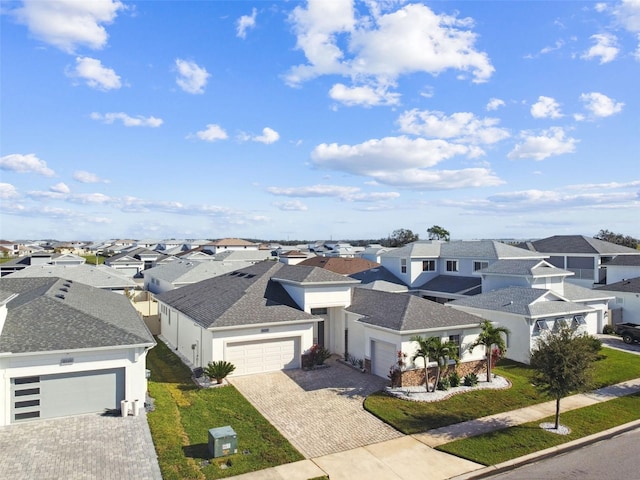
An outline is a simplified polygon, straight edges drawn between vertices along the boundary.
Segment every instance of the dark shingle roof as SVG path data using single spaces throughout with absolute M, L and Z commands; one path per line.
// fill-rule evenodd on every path
M 560 254 L 598 254 L 603 255 L 634 254 L 640 254 L 639 252 L 630 248 L 594 238 L 581 235 L 558 235 L 534 241 L 525 244 L 531 249 L 538 252 L 551 254 L 555 253 Z
M 614 258 L 605 264 L 605 266 L 640 266 L 640 250 L 637 255 L 630 255 L 628 254 L 618 255 Z
M 155 340 L 126 297 L 79 283 L 57 278 L 0 278 L 0 290 L 18 295 L 7 303 L 8 312 L 4 327 L 0 336 L 0 352 L 21 353 L 147 344 L 153 345 Z
M 348 277 L 361 281 L 361 288 L 371 288 L 379 290 L 394 291 L 407 291 L 408 287 L 386 268 L 382 266 L 380 266 L 350 275 Z M 379 286 L 383 288 L 376 288 Z
M 572 275 L 572 272 L 562 269 L 556 267 L 543 260 L 498 260 L 482 270 L 481 273 L 503 275 L 523 275 L 538 276 L 561 275 Z
M 465 325 L 479 324 L 481 320 L 479 317 L 449 308 L 437 303 L 410 294 L 385 292 L 361 288 L 353 288 L 352 303 L 346 310 L 364 316 L 360 320 L 361 322 L 398 331 L 416 331 Z
M 273 277 L 275 279 L 298 283 L 332 283 L 357 284 L 358 282 L 350 278 L 319 267 L 298 265 L 283 265 Z
M 425 290 L 452 294 L 469 295 L 480 293 L 481 285 L 481 277 L 474 277 L 447 275 L 439 275 L 417 288 L 421 290 Z
M 288 267 L 282 263 L 270 261 L 264 261 L 245 268 L 161 294 L 156 297 L 158 301 L 165 303 L 183 313 L 205 328 L 236 326 L 304 320 L 316 318 L 300 309 L 280 284 L 271 278 Z M 300 267 L 305 269 L 313 267 Z

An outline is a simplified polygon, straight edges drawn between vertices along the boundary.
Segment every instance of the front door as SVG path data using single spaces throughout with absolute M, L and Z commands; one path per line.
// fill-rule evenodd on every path
M 318 345 L 323 348 L 325 347 L 325 321 L 319 321 L 317 324 L 318 335 L 317 342 Z

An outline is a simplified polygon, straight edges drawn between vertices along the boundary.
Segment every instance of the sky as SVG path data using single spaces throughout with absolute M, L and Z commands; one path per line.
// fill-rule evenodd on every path
M 408 229 L 426 240 L 428 228 L 437 224 L 450 232 L 452 240 L 545 238 L 554 235 L 595 235 L 603 229 L 640 239 L 640 1 L 427 1 L 373 0 L 248 1 L 3 0 L 0 5 L 0 238 L 7 240 L 52 238 L 60 240 L 248 238 L 270 240 L 384 239 L 398 229 Z

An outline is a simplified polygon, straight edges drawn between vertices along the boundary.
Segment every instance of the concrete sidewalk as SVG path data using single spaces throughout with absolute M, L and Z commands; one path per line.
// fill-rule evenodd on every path
M 420 477 L 434 480 L 479 478 L 569 449 L 610 437 L 624 430 L 640 426 L 640 421 L 625 425 L 540 452 L 506 462 L 498 466 L 486 467 L 436 450 L 432 448 L 458 439 L 470 437 L 520 424 L 538 420 L 555 414 L 555 400 L 524 408 L 502 413 L 371 445 L 233 477 L 239 480 L 302 480 L 327 475 L 333 480 L 365 478 L 369 480 L 401 479 L 412 480 L 416 478 L 416 472 L 420 472 Z M 561 413 L 635 393 L 640 391 L 640 378 L 593 391 L 563 398 L 561 402 Z

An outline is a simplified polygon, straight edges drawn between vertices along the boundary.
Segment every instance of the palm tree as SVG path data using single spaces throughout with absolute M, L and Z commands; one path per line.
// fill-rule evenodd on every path
M 454 342 L 448 340 L 444 342 L 438 337 L 433 337 L 424 338 L 420 336 L 415 336 L 410 339 L 418 344 L 418 348 L 412 357 L 412 362 L 417 358 L 422 358 L 424 362 L 425 378 L 425 386 L 427 391 L 429 391 L 428 378 L 428 367 L 429 359 L 433 359 L 437 362 L 436 369 L 435 378 L 432 391 L 435 391 L 440 378 L 441 367 L 446 366 L 449 358 L 456 360 L 458 359 L 458 345 Z
M 507 335 L 511 332 L 505 327 L 495 327 L 489 320 L 484 320 L 481 324 L 481 332 L 474 343 L 470 347 L 471 350 L 480 345 L 485 347 L 487 380 L 492 383 L 491 368 L 491 361 L 492 347 L 495 346 L 503 355 L 506 350 L 506 343 L 503 335 Z

